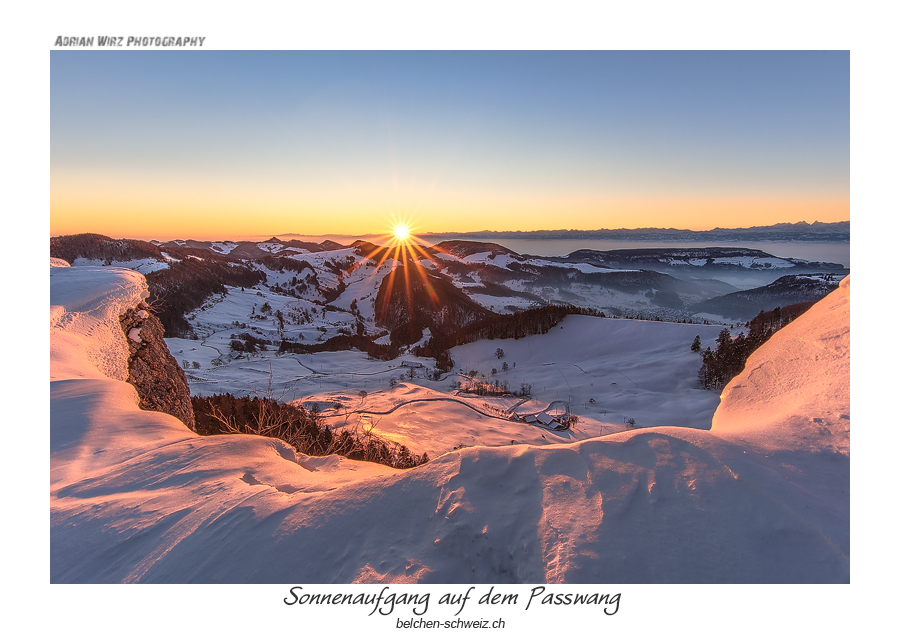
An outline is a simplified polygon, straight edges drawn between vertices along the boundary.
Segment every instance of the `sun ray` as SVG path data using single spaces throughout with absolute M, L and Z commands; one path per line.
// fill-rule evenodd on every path
M 397 266 L 403 266 L 403 283 L 406 287 L 405 300 L 407 315 L 412 317 L 414 310 L 414 294 L 410 288 L 411 283 L 421 284 L 430 303 L 439 310 L 441 302 L 430 274 L 423 265 L 422 260 L 430 261 L 439 270 L 443 268 L 434 256 L 439 253 L 449 256 L 454 260 L 461 261 L 459 257 L 414 234 L 412 221 L 398 215 L 393 215 L 389 224 L 390 230 L 383 235 L 373 238 L 372 248 L 366 255 L 366 260 L 376 261 L 376 266 L 370 276 L 376 276 L 388 259 L 392 260 L 391 268 L 384 279 L 386 284 L 384 297 L 390 302 L 399 271 Z M 359 265 L 364 265 L 362 260 Z
M 422 281 L 423 287 L 428 295 L 432 305 L 436 308 L 440 308 L 439 304 L 439 300 L 433 285 L 430 280 L 424 266 L 416 262 L 414 269 L 418 274 Z
M 378 272 L 383 264 L 390 258 L 390 246 L 385 247 L 380 247 L 380 250 L 376 253 L 382 253 L 380 259 L 377 263 L 374 274 Z
M 410 291 L 410 279 L 409 270 L 411 267 L 411 263 L 404 258 L 404 280 L 406 287 L 407 311 L 407 316 L 412 317 L 413 311 L 413 299 L 412 294 Z M 405 244 L 403 247 L 405 252 Z

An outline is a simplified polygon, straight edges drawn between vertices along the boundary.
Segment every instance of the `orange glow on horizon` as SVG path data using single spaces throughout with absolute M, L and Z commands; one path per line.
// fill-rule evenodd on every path
M 385 232 L 385 209 L 414 205 L 412 201 L 321 191 L 288 191 L 274 186 L 260 189 L 238 183 L 205 182 L 158 185 L 149 177 L 135 176 L 106 180 L 88 172 L 61 172 L 51 178 L 50 235 L 100 233 L 114 238 L 223 240 L 267 235 L 378 235 Z M 415 205 L 415 227 L 409 219 L 394 215 L 387 233 L 399 240 L 393 229 L 404 226 L 410 236 L 419 233 L 459 233 L 483 231 L 588 230 L 604 229 L 665 228 L 701 230 L 771 225 L 776 223 L 849 221 L 850 217 L 850 196 L 841 192 L 794 192 L 772 193 L 742 192 L 650 194 L 631 194 L 623 192 L 495 192 L 458 189 Z

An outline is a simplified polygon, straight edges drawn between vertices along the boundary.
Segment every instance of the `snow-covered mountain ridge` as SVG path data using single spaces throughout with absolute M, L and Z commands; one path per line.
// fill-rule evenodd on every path
M 158 295 L 162 318 L 170 337 L 189 335 L 190 327 L 182 318 L 213 292 L 224 293 L 226 286 L 269 290 L 296 300 L 289 308 L 308 312 L 316 305 L 357 313 L 340 326 L 363 336 L 381 337 L 380 329 L 419 324 L 430 327 L 445 321 L 450 327 L 491 314 L 506 314 L 551 304 L 566 304 L 603 311 L 607 315 L 671 321 L 745 322 L 761 310 L 822 297 L 829 288 L 801 289 L 796 280 L 811 275 L 828 275 L 838 280 L 849 272 L 842 265 L 776 257 L 757 249 L 721 247 L 622 249 L 609 251 L 577 250 L 564 257 L 523 256 L 495 243 L 449 240 L 433 245 L 408 246 L 404 251 L 359 240 L 347 246 L 326 240 L 320 243 L 273 239 L 262 242 L 206 242 L 187 240 L 153 243 L 85 234 L 51 238 L 51 255 L 64 259 L 74 266 L 113 264 L 147 273 L 154 299 Z M 434 307 L 425 287 L 437 288 L 453 285 L 459 293 L 439 293 L 445 304 Z M 384 302 L 376 307 L 377 298 L 407 296 L 410 302 Z M 731 294 L 756 290 L 750 301 Z M 764 287 L 781 279 L 777 294 Z M 398 310 L 405 303 L 417 310 Z M 456 318 L 448 319 L 448 311 L 456 313 Z
M 147 295 L 142 275 L 115 267 L 51 268 L 51 582 L 364 582 L 619 583 L 714 582 L 845 582 L 849 580 L 849 280 L 751 355 L 745 371 L 727 386 L 710 431 L 660 426 L 557 446 L 472 447 L 443 455 L 423 467 L 402 472 L 336 457 L 308 458 L 275 439 L 231 436 L 198 437 L 170 415 L 139 410 L 135 389 L 123 381 L 128 348 L 117 318 Z

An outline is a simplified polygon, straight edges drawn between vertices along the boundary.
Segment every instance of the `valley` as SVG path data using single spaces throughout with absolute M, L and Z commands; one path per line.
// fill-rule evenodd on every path
M 143 306 L 148 284 L 140 273 L 118 266 L 70 266 L 51 259 L 50 486 L 51 580 L 55 583 L 293 583 L 299 575 L 307 583 L 847 583 L 849 577 L 849 280 L 767 341 L 720 394 L 691 388 L 679 368 L 693 354 L 674 344 L 697 325 L 569 315 L 545 333 L 508 340 L 477 340 L 452 349 L 456 363 L 477 373 L 497 363 L 496 347 L 540 385 L 556 372 L 574 395 L 602 392 L 597 404 L 655 402 L 660 416 L 677 418 L 679 393 L 706 395 L 714 412 L 710 427 L 658 426 L 612 432 L 597 415 L 598 430 L 583 419 L 556 433 L 525 421 L 536 411 L 561 405 L 540 394 L 531 402 L 444 390 L 442 382 L 413 379 L 363 394 L 341 385 L 315 385 L 300 399 L 324 412 L 329 425 L 360 424 L 434 454 L 428 462 L 407 470 L 335 455 L 309 455 L 276 438 L 247 434 L 199 435 L 173 415 L 140 409 L 134 387 L 126 382 L 128 351 L 145 333 L 121 330 L 120 315 Z M 374 380 L 363 352 L 340 351 L 272 358 L 273 374 L 303 358 L 308 385 L 333 370 Z M 223 364 L 246 374 L 225 380 L 266 386 L 269 360 L 251 353 Z M 511 405 L 522 411 L 522 423 L 502 418 Z M 199 338 L 178 341 L 205 350 Z
M 717 392 L 702 389 L 697 377 L 702 360 L 689 346 L 699 336 L 702 348 L 713 346 L 724 325 L 736 336 L 757 310 L 825 295 L 847 271 L 840 265 L 779 258 L 750 249 L 692 248 L 573 252 L 568 256 L 522 256 L 501 245 L 452 239 L 435 245 L 351 243 L 270 240 L 258 243 L 178 241 L 158 244 L 74 236 L 57 239 L 50 250 L 70 258 L 74 266 L 120 265 L 148 274 L 152 301 L 175 307 L 188 293 L 170 275 L 186 264 L 190 274 L 217 289 L 166 326 L 181 336 L 166 335 L 167 346 L 184 371 L 193 396 L 221 394 L 275 398 L 314 410 L 331 429 L 370 433 L 433 457 L 465 446 L 567 443 L 641 427 L 673 426 L 708 429 L 719 401 Z M 229 284 L 222 272 L 248 280 L 244 286 Z M 758 288 L 751 285 L 775 277 L 776 282 Z

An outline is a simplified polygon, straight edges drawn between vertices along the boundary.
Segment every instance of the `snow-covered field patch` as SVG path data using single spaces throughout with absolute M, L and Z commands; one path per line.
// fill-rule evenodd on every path
M 109 265 L 103 260 L 88 259 L 80 257 L 73 261 L 72 266 L 78 267 L 87 266 L 114 266 L 134 270 L 144 274 L 168 268 L 168 263 L 152 258 L 145 258 L 126 261 L 114 261 Z
M 487 252 L 482 252 L 469 255 L 460 260 L 468 264 L 486 265 L 504 268 L 508 267 L 510 263 L 522 261 L 520 257 L 516 257 L 506 253 L 494 254 Z
M 237 242 L 226 241 L 224 242 L 215 242 L 211 243 L 210 248 L 224 255 L 226 255 L 239 246 Z
M 596 273 L 616 273 L 637 272 L 637 269 L 614 269 L 600 266 L 588 263 L 580 263 L 558 262 L 535 259 L 530 259 L 525 262 L 530 265 L 577 270 L 583 273 L 595 274 Z
M 419 385 L 407 380 L 388 390 L 375 392 L 349 391 L 319 394 L 296 401 L 308 406 L 314 403 L 332 428 L 373 432 L 382 437 L 408 447 L 415 453 L 427 453 L 433 458 L 457 448 L 479 446 L 503 446 L 515 444 L 546 445 L 572 442 L 625 431 L 627 426 L 610 422 L 603 423 L 582 416 L 572 429 L 554 432 L 548 428 L 511 419 L 510 414 L 521 407 L 530 411 L 542 411 L 548 408 L 548 403 L 515 397 L 503 398 L 480 397 L 455 391 L 449 392 L 424 385 Z
M 471 292 L 467 292 L 467 296 L 474 301 L 494 312 L 501 314 L 508 314 L 516 311 L 514 309 L 522 310 L 534 307 L 536 303 L 534 300 L 517 296 L 499 296 L 489 295 Z
M 533 396 L 544 401 L 563 400 L 569 402 L 573 412 L 606 423 L 620 423 L 632 417 L 639 426 L 671 425 L 708 428 L 719 399 L 717 394 L 701 389 L 697 376 L 701 363 L 700 355 L 689 350 L 693 338 L 699 334 L 704 347 L 713 345 L 721 327 L 570 315 L 548 333 L 516 340 L 485 340 L 451 349 L 451 356 L 463 374 L 474 369 L 490 380 L 507 381 L 514 390 L 524 383 L 531 384 Z M 495 357 L 497 347 L 505 352 L 501 360 Z

